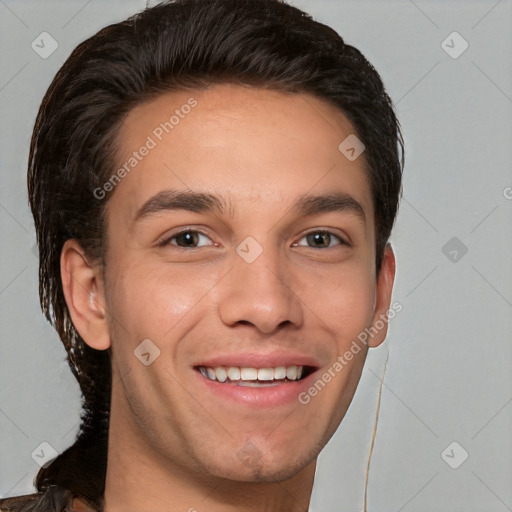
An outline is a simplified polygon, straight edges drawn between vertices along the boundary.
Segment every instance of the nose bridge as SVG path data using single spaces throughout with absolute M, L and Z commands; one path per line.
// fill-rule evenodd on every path
M 232 267 L 227 279 L 223 281 L 219 309 L 222 320 L 228 325 L 234 325 L 238 323 L 250 323 L 262 332 L 269 333 L 273 332 L 281 325 L 288 322 L 297 326 L 302 323 L 302 309 L 299 300 L 293 291 L 292 274 L 282 253 L 279 249 L 268 244 L 264 246 L 251 237 L 248 237 L 237 246 L 232 258 Z

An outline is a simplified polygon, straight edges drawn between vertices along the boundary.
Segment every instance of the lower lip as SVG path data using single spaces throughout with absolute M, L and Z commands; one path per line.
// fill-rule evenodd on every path
M 312 373 L 305 378 L 297 381 L 279 383 L 271 386 L 252 387 L 248 387 L 226 382 L 222 383 L 211 380 L 203 376 L 199 371 L 194 370 L 203 386 L 210 392 L 221 398 L 251 406 L 258 407 L 272 407 L 289 404 L 298 401 L 298 395 L 310 386 L 316 372 Z

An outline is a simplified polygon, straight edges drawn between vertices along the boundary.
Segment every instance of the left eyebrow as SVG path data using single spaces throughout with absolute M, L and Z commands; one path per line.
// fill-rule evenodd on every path
M 353 197 L 345 193 L 339 192 L 335 193 L 319 195 L 302 194 L 293 206 L 292 209 L 305 216 L 311 216 L 325 213 L 338 212 L 346 212 L 354 214 L 361 219 L 361 221 L 366 225 L 366 217 L 364 209 L 360 203 Z

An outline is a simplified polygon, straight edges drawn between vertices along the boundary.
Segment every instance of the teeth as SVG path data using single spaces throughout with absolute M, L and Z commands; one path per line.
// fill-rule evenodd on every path
M 286 373 L 287 378 L 291 380 L 295 380 L 297 377 L 297 366 L 291 366 L 287 368 Z
M 258 371 L 256 368 L 244 367 L 240 369 L 241 377 L 243 381 L 253 380 L 257 380 L 258 378 Z
M 284 379 L 286 376 L 286 367 L 282 366 L 275 368 L 274 373 L 274 378 L 277 379 Z
M 268 381 L 264 382 L 256 381 L 243 381 L 239 380 L 241 381 L 236 382 L 236 385 L 244 387 L 269 387 L 279 385 L 279 381 Z
M 231 380 L 240 380 L 241 374 L 241 372 L 239 368 L 234 367 L 230 367 L 227 371 L 228 378 Z
M 274 379 L 274 370 L 271 368 L 263 368 L 258 370 L 257 375 L 258 380 L 266 381 L 270 381 Z
M 266 382 L 268 386 L 273 381 L 295 381 L 300 379 L 303 373 L 303 366 L 292 365 L 288 367 L 281 366 L 274 368 L 266 367 L 268 368 L 240 367 L 217 367 L 213 368 L 207 367 L 199 367 L 200 373 L 208 379 L 220 382 L 225 382 L 228 380 L 231 382 L 239 383 L 239 385 L 253 385 L 257 386 L 259 381 Z
M 225 382 L 227 378 L 227 374 L 226 370 L 222 367 L 216 367 L 215 370 L 216 379 L 221 382 Z

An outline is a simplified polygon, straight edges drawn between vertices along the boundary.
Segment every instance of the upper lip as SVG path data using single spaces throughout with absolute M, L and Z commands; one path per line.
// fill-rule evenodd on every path
M 242 367 L 269 368 L 283 366 L 287 367 L 292 365 L 301 366 L 309 366 L 317 368 L 322 364 L 313 356 L 296 352 L 273 351 L 264 353 L 260 352 L 251 352 L 237 353 L 221 354 L 202 360 L 193 366 L 200 367 Z

